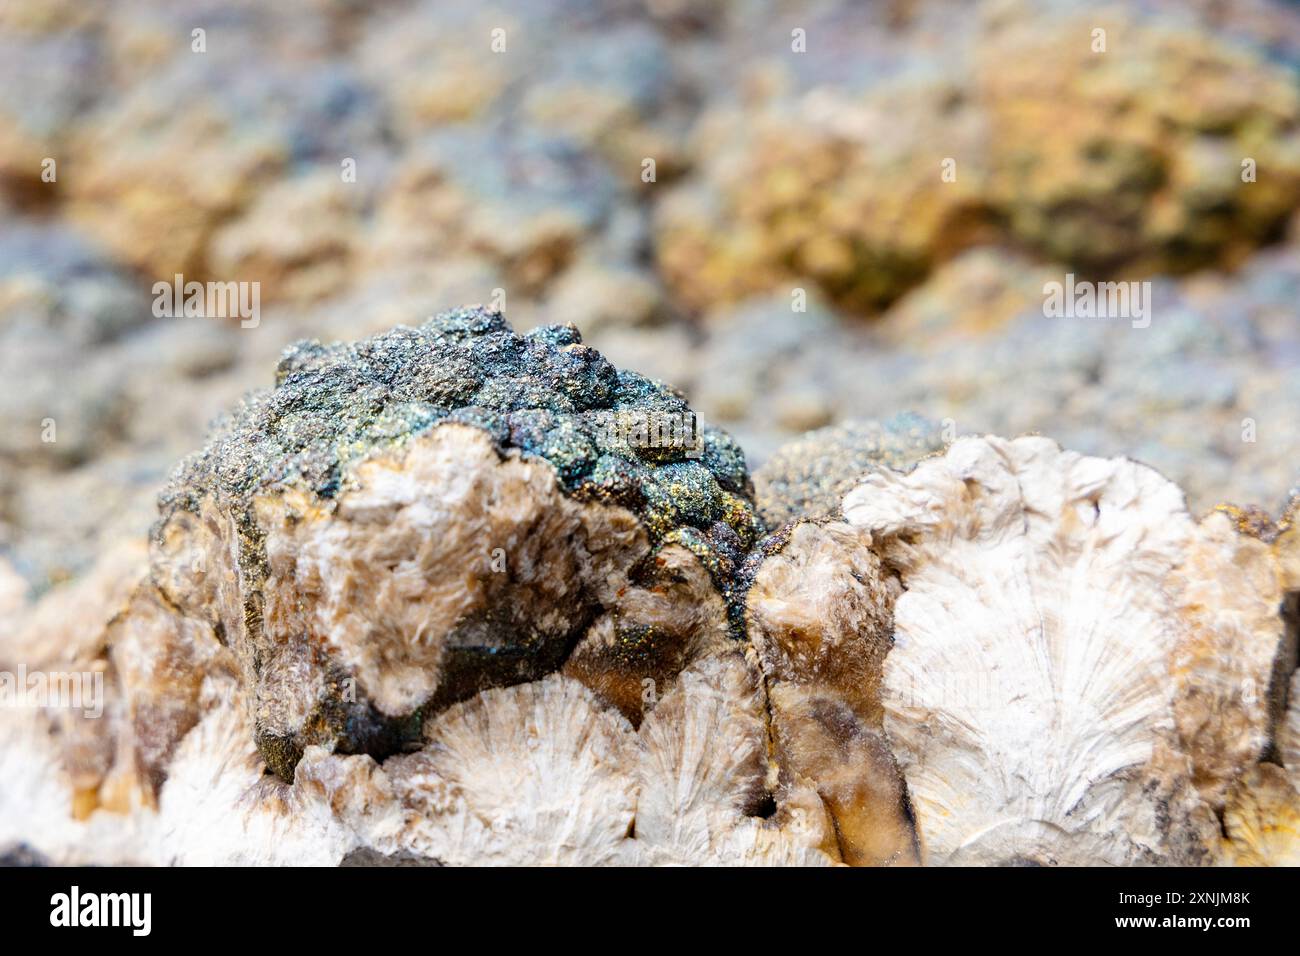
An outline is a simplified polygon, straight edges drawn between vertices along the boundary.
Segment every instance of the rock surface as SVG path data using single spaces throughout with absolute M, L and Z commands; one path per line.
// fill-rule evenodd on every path
M 885 730 L 905 775 L 928 861 L 962 864 L 1204 863 L 1228 786 L 1263 756 L 1270 732 L 1266 687 L 1286 638 L 1274 557 L 1262 542 L 1240 535 L 1221 513 L 1198 525 L 1187 513 L 1179 489 L 1140 464 L 1081 457 L 1039 437 L 1007 441 L 969 438 L 903 476 L 884 470 L 868 477 L 843 500 L 845 519 L 864 534 L 904 589 L 895 606 L 893 643 L 880 676 Z
M 616 368 L 581 341 L 574 327 L 545 327 L 519 337 L 496 313 L 468 308 L 348 346 L 301 343 L 281 358 L 276 389 L 253 396 L 177 474 L 162 500 L 162 517 L 155 531 L 154 577 L 167 601 L 213 630 L 234 651 L 256 698 L 255 721 L 260 750 L 286 781 L 308 745 L 384 757 L 419 739 L 422 717 L 492 686 L 536 680 L 567 662 L 566 671 L 606 692 L 635 721 L 641 717 L 642 679 L 668 683 L 686 663 L 727 642 L 730 575 L 760 530 L 742 454 L 726 435 L 699 423 L 681 397 L 662 384 Z
M 1159 594 L 1124 582 L 1100 590 L 1164 620 L 1131 656 L 1192 669 L 1203 695 L 1176 679 L 1107 684 L 1145 703 L 1113 780 L 1075 745 L 1117 719 L 1108 703 L 1055 738 L 1060 772 L 997 793 L 1019 816 L 1001 832 L 1055 835 L 970 845 L 985 857 L 1269 863 L 1293 858 L 1300 546 L 1297 527 L 1300 253 L 1300 9 L 1274 0 L 1156 0 L 1102 8 L 1082 0 L 615 2 L 200 3 L 9 0 L 0 19 L 0 670 L 99 674 L 105 712 L 92 720 L 69 708 L 0 709 L 0 860 L 54 862 L 944 862 L 955 835 L 935 825 L 936 778 L 1014 764 L 985 724 L 920 754 L 889 675 L 929 655 L 1005 659 L 1027 726 L 1060 709 L 1002 640 L 1019 607 L 1073 603 L 1035 576 L 975 581 L 957 552 L 991 567 L 1068 566 L 1082 595 L 1132 568 L 1079 509 L 1050 511 L 1054 548 L 1014 536 L 1015 494 L 967 501 L 954 485 L 908 511 L 915 554 L 847 519 L 843 497 L 864 482 L 884 499 L 905 494 L 977 436 L 1045 434 L 1073 451 L 1013 466 L 1042 487 L 1075 487 L 1078 466 L 1140 482 L 1155 498 L 1118 509 L 1123 526 L 1187 560 Z M 951 568 L 952 605 L 1001 594 L 988 628 L 953 647 L 897 643 L 936 568 Z M 1078 279 L 1148 282 L 1149 324 L 1044 314 L 1046 283 Z M 152 287 L 180 270 L 187 279 L 260 283 L 260 320 L 155 314 Z M 735 437 L 702 428 L 703 455 L 637 438 L 637 421 L 691 409 Z M 1091 810 L 1126 792 L 1112 815 L 1061 819 L 1057 791 L 1070 779 Z M 1082 641 L 1045 627 L 1044 646 L 1114 651 L 1114 630 L 1100 625 Z M 524 754 L 493 747 L 522 724 L 547 727 L 547 746 Z M 939 500 L 979 524 L 944 529 L 921 514 Z M 1152 821 L 1139 778 L 1171 796 L 1173 813 Z M 978 534 L 996 528 L 1019 546 L 1020 564 Z M 449 321 L 428 318 L 461 301 L 492 304 Z M 212 445 L 171 474 L 219 415 Z M 1074 678 L 1069 655 L 1042 672 Z
M 1133 461 L 1079 456 L 1044 438 L 965 437 L 917 457 L 918 419 L 811 438 L 777 457 L 794 463 L 818 446 L 833 487 L 858 474 L 840 501 L 824 483 L 782 485 L 789 516 L 766 535 L 739 450 L 725 434 L 696 423 L 685 434 L 651 427 L 693 412 L 667 386 L 612 366 L 567 326 L 516 334 L 497 312 L 468 307 L 352 344 L 301 343 L 281 358 L 275 388 L 250 395 L 174 473 L 148 548 L 123 548 L 77 585 L 77 600 L 56 592 L 0 635 L 0 667 L 100 675 L 102 713 L 79 712 L 54 701 L 0 712 L 0 846 L 55 862 L 573 864 L 1258 864 L 1294 859 L 1295 692 L 1297 592 L 1291 524 L 1221 510 L 1195 521 L 1176 485 Z
M 1297 203 L 1296 116 L 1300 13 L 1268 0 L 1100 8 L 1080 0 L 791 5 L 758 0 L 727 6 L 569 0 L 557 5 L 421 2 L 364 9 L 347 3 L 236 4 L 226 11 L 137 0 L 111 10 L 15 0 L 0 17 L 0 206 L 9 225 L 0 247 L 0 408 L 0 548 L 35 594 L 85 573 L 98 555 L 145 520 L 168 469 L 214 416 L 263 380 L 267 363 L 301 338 L 355 339 L 402 324 L 416 325 L 448 303 L 492 301 L 522 327 L 573 322 L 612 360 L 679 385 L 701 413 L 729 428 L 757 465 L 808 429 L 914 412 L 964 433 L 1043 431 L 1088 454 L 1139 457 L 1178 481 L 1201 511 L 1225 500 L 1275 506 L 1292 482 L 1300 435 L 1294 425 L 1296 248 L 1287 231 Z M 1155 282 L 1158 297 L 1151 329 L 1077 319 L 1040 320 L 1044 283 L 1071 273 Z M 218 319 L 153 317 L 149 289 L 180 269 L 188 279 L 260 282 L 264 317 L 256 330 Z M 810 297 L 805 313 L 790 308 L 795 289 Z M 1105 53 L 1092 50 L 1095 28 L 1107 30 Z M 806 32 L 806 52 L 792 50 L 792 29 Z M 944 159 L 956 160 L 956 181 L 942 179 Z M 1255 161 L 1255 182 L 1242 181 L 1244 159 Z

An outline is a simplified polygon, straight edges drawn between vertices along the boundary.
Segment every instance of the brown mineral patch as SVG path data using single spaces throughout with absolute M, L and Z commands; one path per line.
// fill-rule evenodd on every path
M 795 525 L 785 546 L 761 564 L 747 598 L 749 630 L 767 681 L 775 754 L 784 777 L 808 783 L 818 793 L 834 821 L 843 861 L 860 866 L 916 862 L 916 840 L 908 816 L 904 784 L 883 737 L 879 690 L 882 663 L 891 641 L 893 602 L 898 587 L 856 531 L 844 523 L 803 523 Z

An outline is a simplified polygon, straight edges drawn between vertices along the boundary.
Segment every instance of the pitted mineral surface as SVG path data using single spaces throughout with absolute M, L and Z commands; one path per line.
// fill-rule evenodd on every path
M 748 500 L 753 494 L 742 450 L 723 432 L 700 424 L 682 394 L 661 382 L 618 369 L 583 342 L 573 326 L 547 326 L 518 336 L 499 313 L 473 308 L 444 313 L 418 328 L 401 327 L 355 344 L 301 342 L 286 351 L 276 372 L 276 389 L 251 395 L 218 429 L 206 449 L 183 464 L 162 497 L 164 515 L 177 508 L 191 508 L 206 493 L 245 503 L 270 488 L 294 485 L 327 500 L 336 496 L 347 479 L 349 466 L 380 448 L 394 449 L 438 423 L 457 422 L 483 429 L 501 450 L 514 449 L 550 462 L 570 495 L 623 504 L 635 510 L 660 537 L 683 525 L 725 535 L 713 525 L 725 521 L 744 544 L 757 529 Z
M 699 424 L 682 396 L 661 383 L 616 368 L 582 341 L 575 327 L 551 326 L 518 336 L 496 312 L 471 307 L 442 314 L 418 328 L 401 327 L 355 344 L 299 343 L 279 363 L 276 388 L 250 396 L 217 430 L 207 448 L 181 465 L 161 500 L 162 516 L 154 530 L 154 576 L 167 598 L 233 648 L 255 693 L 258 746 L 272 769 L 289 779 L 305 746 L 328 743 L 342 751 L 387 755 L 418 743 L 422 718 L 487 687 L 535 680 L 563 666 L 636 721 L 642 713 L 643 680 L 666 686 L 689 661 L 726 645 L 741 619 L 730 607 L 732 572 L 762 531 L 742 451 L 725 433 Z
M 104 679 L 103 715 L 31 708 L 0 709 L 0 850 L 61 863 L 314 863 L 375 860 L 484 864 L 1276 863 L 1296 859 L 1296 611 L 1300 564 L 1291 513 L 1265 527 L 1222 511 L 1194 520 L 1178 487 L 1142 464 L 1069 453 L 1046 438 L 965 437 L 927 453 L 868 427 L 859 483 L 824 515 L 814 509 L 761 538 L 747 495 L 707 529 L 681 520 L 701 511 L 709 482 L 680 474 L 688 464 L 723 482 L 709 453 L 602 435 L 588 415 L 621 410 L 619 382 L 566 328 L 516 337 L 494 313 L 464 310 L 352 346 L 304 346 L 285 357 L 277 389 L 252 397 L 176 475 L 147 555 L 131 548 L 0 636 L 0 667 L 97 672 Z M 443 417 L 400 418 L 385 403 L 415 404 L 465 367 L 480 369 L 460 394 L 502 396 L 497 406 L 441 404 Z M 521 395 L 556 417 L 567 442 L 593 446 L 555 463 L 544 431 L 524 445 L 508 425 Z M 584 454 L 642 470 L 663 490 L 617 498 L 589 489 Z M 449 343 L 430 360 L 410 336 Z M 930 430 L 904 417 L 894 436 Z M 241 450 L 240 467 L 213 471 Z
M 844 495 L 869 471 L 881 468 L 905 471 L 926 455 L 940 452 L 945 446 L 943 427 L 917 415 L 904 413 L 884 422 L 854 421 L 813 431 L 786 445 L 756 473 L 757 501 L 762 515 L 769 525 L 779 525 L 798 518 L 824 516 L 837 510 Z

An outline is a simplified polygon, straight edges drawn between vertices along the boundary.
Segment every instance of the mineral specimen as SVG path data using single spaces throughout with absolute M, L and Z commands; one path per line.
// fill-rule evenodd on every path
M 758 532 L 744 460 L 725 434 L 697 426 L 686 402 L 664 385 L 618 369 L 582 343 L 574 327 L 547 327 L 519 337 L 498 314 L 471 308 L 442 315 L 417 329 L 401 328 L 349 347 L 302 343 L 283 356 L 274 390 L 254 396 L 220 428 L 207 449 L 182 466 L 166 495 L 155 535 L 155 577 L 165 598 L 232 649 L 254 694 L 256 736 L 267 763 L 287 781 L 307 745 L 386 757 L 419 741 L 422 718 L 489 687 L 535 680 L 560 668 L 608 696 L 630 719 L 640 719 L 644 680 L 664 690 L 684 665 L 729 644 L 729 575 Z
M 870 470 L 880 467 L 905 471 L 919 459 L 944 447 L 942 429 L 917 415 L 902 414 L 886 422 L 854 421 L 813 431 L 781 448 L 754 476 L 759 509 L 765 521 L 775 526 L 800 517 L 814 517 L 836 512 L 845 494 Z
M 1180 489 L 1143 465 L 1066 453 L 1047 438 L 968 439 L 905 475 L 881 471 L 870 475 L 844 499 L 843 513 L 900 581 L 893 617 L 893 644 L 879 677 L 886 735 L 905 776 L 926 861 L 938 863 L 1198 863 L 1209 859 L 1226 789 L 1263 756 L 1270 736 L 1267 687 L 1286 637 L 1276 565 L 1266 544 L 1238 533 L 1222 513 L 1198 523 L 1186 512 Z
M 1178 487 L 1142 464 L 1070 453 L 1046 438 L 965 437 L 949 443 L 914 416 L 811 436 L 777 456 L 779 478 L 767 484 L 771 531 L 757 514 L 743 454 L 727 435 L 702 424 L 670 387 L 613 366 L 567 326 L 515 334 L 499 314 L 476 306 L 350 344 L 299 343 L 281 358 L 274 388 L 252 394 L 172 476 L 146 556 L 138 544 L 113 552 L 69 593 L 48 596 L 17 624 L 0 625 L 0 666 L 99 675 L 102 717 L 57 708 L 0 710 L 0 853 L 58 863 L 575 864 L 1277 864 L 1297 858 L 1296 546 L 1292 520 L 1226 507 L 1194 520 Z

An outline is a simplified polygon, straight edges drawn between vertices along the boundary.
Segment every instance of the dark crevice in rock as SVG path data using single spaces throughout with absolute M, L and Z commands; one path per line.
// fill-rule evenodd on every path
M 1291 592 L 1285 595 L 1280 611 L 1284 626 L 1284 633 L 1279 645 L 1270 679 L 1268 691 L 1269 717 L 1269 741 L 1260 759 L 1265 762 L 1281 763 L 1278 747 L 1278 738 L 1289 708 L 1297 703 L 1290 700 L 1290 684 L 1300 662 L 1300 592 Z

